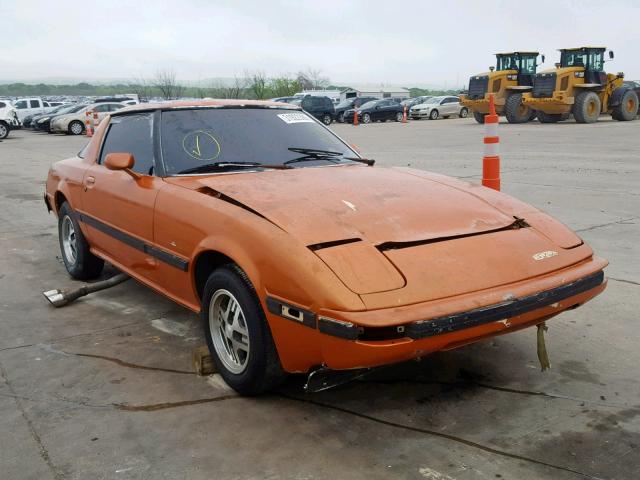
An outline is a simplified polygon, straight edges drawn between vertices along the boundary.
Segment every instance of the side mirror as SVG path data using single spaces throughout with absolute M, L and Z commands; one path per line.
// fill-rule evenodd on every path
M 106 156 L 104 163 L 105 167 L 110 170 L 123 170 L 137 180 L 140 176 L 139 174 L 131 170 L 135 163 L 134 156 L 130 153 L 111 153 Z
M 380 107 L 378 104 L 375 108 L 375 110 L 379 110 L 380 108 Z
M 492 73 L 493 72 L 495 67 L 494 66 L 490 66 L 489 69 Z
M 543 54 L 542 53 L 541 58 L 542 63 L 546 62 L 545 61 L 545 55 Z
M 610 59 L 614 59 L 614 52 L 610 50 L 609 53 L 609 57 Z

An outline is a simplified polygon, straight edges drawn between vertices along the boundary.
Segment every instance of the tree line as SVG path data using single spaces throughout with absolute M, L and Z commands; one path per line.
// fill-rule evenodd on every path
M 85 82 L 73 85 L 33 84 L 20 83 L 0 84 L 0 96 L 61 96 L 65 95 L 86 96 L 105 96 L 126 93 L 134 93 L 145 99 L 155 98 L 172 99 L 187 97 L 194 98 L 256 99 L 261 100 L 271 98 L 290 96 L 303 90 L 322 89 L 330 89 L 341 90 L 348 87 L 333 85 L 319 70 L 309 69 L 293 75 L 282 75 L 275 77 L 268 77 L 264 71 L 247 71 L 242 75 L 236 76 L 230 81 L 213 81 L 205 85 L 188 86 L 180 82 L 174 70 L 158 70 L 154 76 L 149 78 L 138 78 L 126 83 L 118 83 L 106 85 L 95 85 Z M 454 90 L 430 90 L 410 87 L 411 96 L 456 94 Z

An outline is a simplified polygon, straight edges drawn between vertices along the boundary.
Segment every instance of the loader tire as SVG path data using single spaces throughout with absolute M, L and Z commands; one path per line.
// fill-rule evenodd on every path
M 509 123 L 517 124 L 529 122 L 531 115 L 531 108 L 522 103 L 522 94 L 518 93 L 515 93 L 508 96 L 505 105 L 505 115 Z
M 594 92 L 589 91 L 583 92 L 577 95 L 573 108 L 573 114 L 577 123 L 594 123 L 597 121 L 601 111 L 601 102 L 599 96 Z
M 485 122 L 485 116 L 487 115 L 482 113 L 476 112 L 474 110 L 473 114 L 474 118 L 478 124 L 484 124 Z
M 613 119 L 620 121 L 633 121 L 638 113 L 638 105 L 639 101 L 636 92 L 628 88 L 624 93 L 618 106 L 614 107 L 611 115 Z

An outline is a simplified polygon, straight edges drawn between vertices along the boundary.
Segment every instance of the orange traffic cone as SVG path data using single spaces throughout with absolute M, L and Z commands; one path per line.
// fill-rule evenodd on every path
M 86 111 L 85 114 L 85 133 L 87 137 L 92 137 L 93 135 L 93 130 L 91 122 L 91 111 Z
M 484 148 L 482 185 L 500 191 L 500 166 L 499 147 L 498 124 L 499 118 L 495 111 L 494 96 L 490 93 L 489 100 L 489 114 L 485 116 L 485 127 Z
M 359 125 L 358 120 L 357 110 L 355 108 L 354 110 L 353 125 L 356 126 L 358 126 Z
M 406 104 L 403 108 L 403 116 L 402 123 L 407 123 L 407 108 Z

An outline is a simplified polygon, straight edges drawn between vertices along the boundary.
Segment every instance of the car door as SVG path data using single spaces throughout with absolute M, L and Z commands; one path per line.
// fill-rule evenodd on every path
M 153 113 L 136 113 L 111 118 L 96 162 L 86 171 L 83 181 L 83 189 L 80 214 L 82 222 L 88 227 L 87 232 L 90 244 L 124 267 L 133 270 L 152 280 L 157 264 L 157 259 L 150 254 L 153 250 L 153 210 L 158 190 L 163 186 L 163 180 L 156 175 L 156 166 L 152 129 Z M 123 170 L 109 170 L 103 164 L 108 153 L 132 153 L 135 161 L 132 171 L 137 175 L 133 175 Z
M 460 111 L 461 107 L 459 102 L 459 98 L 455 97 L 449 97 L 449 109 L 451 113 L 451 115 L 458 115 Z

